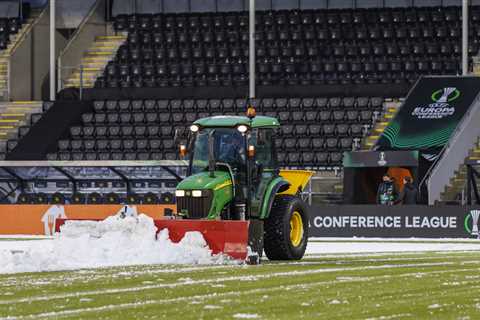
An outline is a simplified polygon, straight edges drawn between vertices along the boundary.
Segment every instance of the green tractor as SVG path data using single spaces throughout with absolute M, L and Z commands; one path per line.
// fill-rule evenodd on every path
M 312 172 L 299 170 L 282 170 L 278 168 L 275 146 L 275 133 L 280 127 L 279 121 L 273 117 L 255 116 L 254 110 L 249 109 L 248 116 L 215 116 L 196 120 L 190 128 L 188 142 L 180 147 L 180 154 L 189 159 L 188 176 L 177 185 L 176 194 L 177 211 L 174 215 L 176 221 L 183 221 L 184 225 L 190 225 L 187 229 L 201 231 L 211 247 L 217 245 L 211 242 L 223 242 L 217 251 L 231 252 L 228 248 L 236 247 L 236 252 L 242 252 L 251 257 L 260 257 L 263 251 L 270 260 L 294 260 L 302 258 L 307 247 L 309 219 L 308 207 L 300 197 L 301 192 L 310 179 Z M 215 222 L 223 224 L 220 232 Z M 247 243 L 249 248 L 246 254 Z

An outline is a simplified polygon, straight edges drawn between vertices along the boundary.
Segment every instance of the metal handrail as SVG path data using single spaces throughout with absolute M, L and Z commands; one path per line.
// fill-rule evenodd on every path
M 335 178 L 325 177 L 312 176 L 306 187 L 304 189 L 300 194 L 301 195 L 303 200 L 307 202 L 310 206 L 312 203 L 312 196 L 317 195 L 328 195 L 337 194 L 333 192 L 328 192 L 312 191 L 312 181 L 317 180 L 328 180 L 333 179 Z M 336 171 L 335 174 L 338 177 L 342 173 L 340 173 Z
M 58 66 L 58 71 L 60 82 L 59 81 L 59 86 L 60 90 L 64 89 L 64 82 L 63 77 L 59 76 L 61 75 L 61 70 L 65 69 L 70 70 L 76 70 L 78 69 L 80 73 L 79 100 L 83 100 L 84 81 L 83 77 L 84 73 L 84 68 L 86 67 L 82 64 L 81 64 L 77 66 Z

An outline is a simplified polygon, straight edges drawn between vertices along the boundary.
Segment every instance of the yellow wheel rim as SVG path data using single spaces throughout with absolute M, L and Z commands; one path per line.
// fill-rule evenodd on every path
M 302 241 L 303 237 L 303 223 L 301 215 L 298 211 L 294 211 L 291 217 L 290 222 L 290 238 L 291 242 L 294 247 L 298 247 Z

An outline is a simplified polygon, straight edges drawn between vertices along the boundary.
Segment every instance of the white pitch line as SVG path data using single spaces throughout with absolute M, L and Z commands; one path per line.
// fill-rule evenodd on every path
M 44 278 L 37 273 L 20 277 L 16 275 L 10 275 L 0 280 L 0 287 L 9 287 L 13 286 L 17 288 L 30 286 L 49 285 L 55 283 L 67 281 L 70 283 L 80 279 L 84 283 L 88 283 L 98 281 L 105 278 L 119 278 L 123 276 L 132 277 L 156 274 L 175 274 L 198 271 L 211 270 L 227 270 L 241 268 L 251 268 L 246 265 L 232 266 L 228 265 L 196 266 L 176 266 L 166 269 L 156 269 L 164 267 L 162 265 L 140 265 L 136 266 L 128 266 L 125 270 L 114 267 L 94 269 L 84 269 L 72 272 L 66 277 L 62 272 L 61 276 L 48 277 L 48 280 L 43 280 Z M 409 257 L 403 254 L 379 253 L 381 254 L 357 255 L 342 255 L 343 258 L 348 258 L 348 260 L 302 261 L 276 262 L 265 266 L 270 266 L 297 265 L 301 266 L 312 265 L 323 265 L 348 263 L 353 261 L 370 263 L 400 261 L 423 260 L 436 260 L 443 257 L 427 255 L 427 256 L 415 254 L 415 257 Z M 455 259 L 472 258 L 470 253 L 465 251 L 466 255 L 455 254 Z M 129 270 L 139 267 L 146 267 L 142 270 Z M 446 254 L 445 252 L 439 252 L 440 256 Z M 339 256 L 332 256 L 328 258 L 339 258 Z M 468 260 L 469 263 L 475 263 L 475 261 Z M 94 273 L 99 270 L 101 273 Z M 370 259 L 364 259 L 369 257 L 373 257 Z
M 310 275 L 324 273 L 351 271 L 361 271 L 372 270 L 391 269 L 404 268 L 427 267 L 455 265 L 451 262 L 439 262 L 437 263 L 403 264 L 395 265 L 389 264 L 377 266 L 350 267 L 342 268 L 331 268 L 314 270 L 294 271 L 289 271 L 266 274 L 243 276 L 238 276 L 199 280 L 192 280 L 176 283 L 167 283 L 134 287 L 98 290 L 43 296 L 24 298 L 13 300 L 0 300 L 0 305 L 5 305 L 13 303 L 28 303 L 36 301 L 46 301 L 60 299 L 88 296 L 125 293 L 164 288 L 174 288 L 189 285 L 200 285 L 236 281 L 255 281 L 277 277 Z

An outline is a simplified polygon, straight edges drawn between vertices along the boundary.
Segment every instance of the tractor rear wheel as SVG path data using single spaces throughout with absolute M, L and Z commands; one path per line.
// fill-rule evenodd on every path
M 264 226 L 265 230 L 264 235 L 264 250 L 267 257 L 271 260 L 297 260 L 302 258 L 305 252 L 308 240 L 308 226 L 309 222 L 307 206 L 299 197 L 290 195 L 277 195 L 271 208 L 269 216 L 266 220 Z

